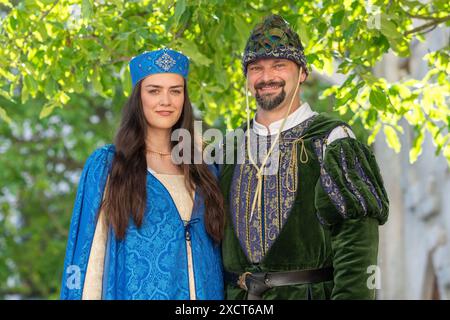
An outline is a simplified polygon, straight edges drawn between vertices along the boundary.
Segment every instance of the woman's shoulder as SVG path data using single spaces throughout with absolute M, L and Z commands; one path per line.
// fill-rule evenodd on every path
M 115 154 L 115 145 L 113 144 L 106 144 L 102 146 L 97 148 L 92 152 L 90 156 L 101 155 Z
M 94 150 L 89 156 L 86 161 L 85 166 L 86 167 L 110 166 L 114 157 L 115 151 L 115 146 L 112 144 L 106 144 Z
M 92 152 L 88 158 L 104 157 L 107 156 L 114 155 L 115 153 L 115 148 L 114 144 L 106 144 L 102 146 L 97 148 Z

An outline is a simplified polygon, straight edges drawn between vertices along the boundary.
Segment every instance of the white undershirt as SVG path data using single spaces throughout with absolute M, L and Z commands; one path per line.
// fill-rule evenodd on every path
M 303 122 L 308 119 L 318 114 L 318 113 L 313 111 L 307 102 L 304 102 L 300 107 L 293 112 L 287 117 L 286 122 L 282 131 L 283 132 L 292 128 Z M 283 119 L 278 120 L 272 123 L 267 127 L 257 122 L 255 116 L 253 120 L 253 130 L 256 134 L 264 136 L 272 135 L 277 134 L 280 129 Z M 332 130 L 329 135 L 327 141 L 327 145 L 336 140 L 350 136 L 351 138 L 355 138 L 354 133 L 348 128 L 344 129 L 341 125 Z M 326 145 L 324 145 L 323 151 L 325 155 Z

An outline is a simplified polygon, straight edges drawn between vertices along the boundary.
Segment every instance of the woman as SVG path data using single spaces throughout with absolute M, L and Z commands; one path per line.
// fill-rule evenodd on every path
M 177 143 L 171 141 L 171 133 L 177 129 L 186 129 L 193 138 L 193 114 L 186 85 L 189 63 L 188 57 L 167 48 L 141 54 L 130 61 L 130 67 L 133 91 L 124 109 L 120 128 L 117 133 L 114 145 L 108 145 L 98 149 L 88 158 L 81 176 L 72 219 L 67 247 L 61 293 L 61 299 L 223 299 L 222 268 L 219 243 L 223 235 L 223 200 L 217 182 L 217 174 L 212 166 L 184 163 L 177 165 L 172 161 L 171 150 Z M 182 149 L 194 154 L 194 139 L 186 139 Z

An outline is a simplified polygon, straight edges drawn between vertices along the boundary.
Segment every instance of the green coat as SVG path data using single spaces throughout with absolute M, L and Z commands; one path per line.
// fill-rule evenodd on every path
M 370 275 L 367 270 L 369 266 L 377 264 L 378 242 L 378 225 L 386 222 L 388 214 L 388 200 L 375 158 L 369 148 L 352 138 L 337 139 L 328 145 L 323 159 L 313 146 L 317 143 L 323 142 L 334 128 L 346 124 L 320 113 L 305 132 L 304 141 L 309 161 L 305 163 L 298 162 L 298 187 L 293 207 L 288 219 L 277 238 L 258 266 L 254 266 L 248 260 L 239 243 L 230 215 L 230 191 L 235 164 L 224 164 L 221 171 L 220 180 L 221 188 L 225 199 L 227 216 L 225 228 L 225 236 L 222 243 L 223 264 L 226 271 L 238 273 L 263 271 L 267 272 L 312 269 L 334 266 L 334 280 L 310 285 L 297 285 L 271 288 L 263 294 L 263 299 L 375 299 L 375 289 L 369 289 L 367 283 Z M 246 291 L 226 283 L 226 299 L 246 299 Z M 324 187 L 327 183 L 327 177 L 331 177 L 338 191 Z M 225 152 L 234 152 L 236 147 L 223 145 Z M 343 170 L 343 155 L 346 170 Z M 297 153 L 299 159 L 301 153 L 299 149 Z M 333 197 L 334 192 L 340 195 Z

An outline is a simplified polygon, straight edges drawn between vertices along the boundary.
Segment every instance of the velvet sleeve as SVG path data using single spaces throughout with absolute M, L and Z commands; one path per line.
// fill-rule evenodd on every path
M 334 288 L 332 294 L 332 299 L 375 299 L 375 290 L 368 283 L 370 266 L 377 265 L 378 243 L 378 226 L 386 222 L 388 215 L 388 199 L 375 157 L 369 148 L 355 139 L 349 138 L 343 138 L 334 141 L 328 145 L 323 159 L 319 159 L 321 166 L 321 174 L 315 190 L 315 204 L 319 221 L 331 230 L 334 274 Z

